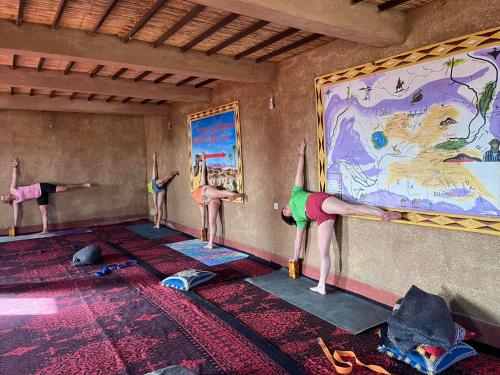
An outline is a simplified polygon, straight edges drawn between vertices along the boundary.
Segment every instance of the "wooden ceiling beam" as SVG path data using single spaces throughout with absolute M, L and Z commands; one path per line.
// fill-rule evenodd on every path
M 161 105 L 166 103 L 166 100 L 161 100 L 159 101 L 158 101 L 154 104 L 157 105 Z
M 141 101 L 140 104 L 144 105 L 145 104 L 151 101 L 151 99 L 145 99 Z
M 195 88 L 199 88 L 209 84 L 213 82 L 217 81 L 217 79 L 208 79 L 206 80 L 205 80 L 194 85 Z
M 267 25 L 269 22 L 264 20 L 260 20 L 244 30 L 233 36 L 221 43 L 213 47 L 206 52 L 207 56 L 212 55 L 234 43 L 239 40 L 245 37 Z
M 382 12 L 404 4 L 410 1 L 411 0 L 390 0 L 378 5 L 378 9 Z
M 234 56 L 234 60 L 238 60 L 257 51 L 275 43 L 289 36 L 294 34 L 300 30 L 293 28 L 289 28 L 267 39 L 258 44 L 243 51 Z
M 313 34 L 311 35 L 306 37 L 298 40 L 275 51 L 273 51 L 267 54 L 256 59 L 256 62 L 259 63 L 261 62 L 282 54 L 288 52 L 317 39 L 323 36 L 320 34 Z
M 66 7 L 67 3 L 68 0 L 60 0 L 58 7 L 58 8 L 54 17 L 51 27 L 52 30 L 56 30 L 59 26 L 59 22 L 61 18 Z
M 156 48 L 160 46 L 162 43 L 168 39 L 193 19 L 207 7 L 198 4 L 193 8 L 185 15 L 175 24 L 153 42 L 153 46 Z
M 90 94 L 87 99 L 87 101 L 92 101 L 96 96 L 96 94 Z
M 170 73 L 167 73 L 157 78 L 152 82 L 155 84 L 157 84 L 174 75 Z
M 69 61 L 65 68 L 63 72 L 64 75 L 68 75 L 70 73 L 71 69 L 75 63 L 74 61 Z
M 147 70 L 143 72 L 138 75 L 134 78 L 134 82 L 140 81 L 141 80 L 153 72 L 151 71 Z
M 56 90 L 64 92 L 76 92 L 88 94 L 96 94 L 110 97 L 112 95 L 125 97 L 150 98 L 156 100 L 164 100 L 180 102 L 206 102 L 210 100 L 210 94 L 211 90 L 207 88 L 196 89 L 190 86 L 182 87 L 178 87 L 174 84 L 168 83 L 163 83 L 159 85 L 154 85 L 149 81 L 117 80 L 111 80 L 107 77 L 98 76 L 94 78 L 90 78 L 88 74 L 73 71 L 71 75 L 64 75 L 57 71 L 49 70 L 45 70 L 41 72 L 37 72 L 33 69 L 25 68 L 20 68 L 13 70 L 7 66 L 0 66 L 0 80 L 5 86 L 9 86 L 28 89 L 32 88 L 50 90 Z
M 335 38 L 345 39 L 362 44 L 378 47 L 383 47 L 402 44 L 406 38 L 407 31 L 403 12 L 395 10 L 388 13 L 379 11 L 376 4 L 365 2 L 353 8 L 350 1 L 312 0 L 195 0 L 199 4 L 225 11 L 243 15 L 298 29 L 310 33 L 316 33 Z
M 53 98 L 55 96 L 56 90 L 51 90 L 49 94 L 49 98 Z
M 139 20 L 123 38 L 123 42 L 126 43 L 152 18 L 160 8 L 164 6 L 169 0 L 157 0 L 149 9 Z
M 132 99 L 134 98 L 131 97 L 126 97 L 126 98 L 122 100 L 123 105 L 124 104 L 131 100 Z
M 190 82 L 194 80 L 200 78 L 195 76 L 191 76 L 189 77 L 188 77 L 181 81 L 175 84 L 179 87 L 185 85 Z
M 12 68 L 14 71 L 17 67 L 17 63 L 18 55 L 14 54 L 12 58 Z
M 26 0 L 19 0 L 18 6 L 18 10 L 16 20 L 16 25 L 20 25 L 22 22 L 24 14 L 24 10 L 26 2 Z
M 94 68 L 89 74 L 90 78 L 94 78 L 98 73 L 104 66 L 105 65 L 97 64 Z
M 39 72 L 41 72 L 43 68 L 43 66 L 45 59 L 44 57 L 40 57 L 38 62 L 36 70 Z
M 121 68 L 111 76 L 111 79 L 114 80 L 118 79 L 120 76 L 128 70 L 128 68 Z
M 99 29 L 111 12 L 115 6 L 118 2 L 118 0 L 110 0 L 107 5 L 103 12 L 99 18 L 90 31 L 90 35 L 94 35 Z
M 107 104 L 108 103 L 114 100 L 116 97 L 115 95 L 112 95 L 110 96 L 106 99 Z
M 208 29 L 193 39 L 183 46 L 182 46 L 180 51 L 185 52 L 189 50 L 207 38 L 238 18 L 239 14 L 232 13 L 227 16 Z
M 53 98 L 48 98 L 47 95 L 41 95 L 31 96 L 18 94 L 14 96 L 7 93 L 0 95 L 0 109 L 9 109 L 47 111 L 66 112 L 97 113 L 101 113 L 127 115 L 158 115 L 165 116 L 170 114 L 170 106 L 166 105 L 158 106 L 153 103 L 141 105 L 141 104 L 132 102 L 123 104 L 119 101 L 114 101 L 107 103 L 103 100 L 96 100 L 90 101 L 83 99 L 68 100 L 68 98 L 63 96 L 57 96 Z
M 79 93 L 76 92 L 74 92 L 70 95 L 69 100 L 74 100 L 77 94 Z
M 60 59 L 90 65 L 118 66 L 141 72 L 147 70 L 162 72 L 185 76 L 195 76 L 207 79 L 212 78 L 227 81 L 262 83 L 268 83 L 274 81 L 277 75 L 277 64 L 268 62 L 257 65 L 253 60 L 245 59 L 235 62 L 232 57 L 219 54 L 208 56 L 202 52 L 192 50 L 182 53 L 179 48 L 165 45 L 155 49 L 150 43 L 138 41 L 125 45 L 116 37 L 100 33 L 90 38 L 87 32 L 81 30 L 67 29 L 62 28 L 56 32 L 50 31 L 46 26 L 24 22 L 22 27 L 17 27 L 14 23 L 4 20 L 0 20 L 0 54 L 18 54 L 26 57 Z

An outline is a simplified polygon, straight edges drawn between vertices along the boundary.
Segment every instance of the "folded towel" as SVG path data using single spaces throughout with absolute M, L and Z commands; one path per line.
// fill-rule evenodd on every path
M 388 320 L 388 336 L 391 341 L 401 352 L 406 353 L 410 351 L 415 347 L 419 345 L 428 346 L 441 347 L 447 350 L 454 344 L 456 332 L 456 328 L 446 302 L 439 296 L 427 293 L 414 286 L 412 286 L 401 302 L 399 308 L 394 310 L 392 315 Z

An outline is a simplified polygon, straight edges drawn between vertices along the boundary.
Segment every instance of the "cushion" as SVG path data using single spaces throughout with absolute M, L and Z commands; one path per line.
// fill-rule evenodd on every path
M 164 279 L 161 283 L 162 285 L 181 290 L 186 291 L 200 284 L 209 280 L 215 276 L 215 273 L 208 271 L 199 270 L 193 269 L 189 269 L 177 273 Z
M 440 373 L 462 360 L 474 356 L 479 354 L 470 346 L 462 342 L 454 345 L 442 355 L 433 360 L 427 355 L 424 350 L 418 349 L 412 350 L 406 354 L 398 350 L 390 341 L 386 335 L 386 327 L 383 328 L 381 333 L 382 344 L 379 346 L 378 351 L 390 357 L 406 363 L 410 365 L 422 373 L 431 375 Z
M 101 250 L 98 246 L 94 245 L 89 245 L 76 252 L 73 256 L 72 262 L 72 266 L 79 266 L 90 265 L 94 264 L 99 263 L 101 255 Z

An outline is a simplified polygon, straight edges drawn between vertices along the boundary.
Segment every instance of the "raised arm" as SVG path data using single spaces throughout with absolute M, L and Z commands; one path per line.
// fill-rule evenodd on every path
M 201 160 L 200 156 L 198 155 L 196 155 L 195 159 L 195 163 L 193 171 L 193 175 L 196 176 L 200 173 L 200 168 L 199 164 Z
M 207 177 L 207 170 L 205 154 L 203 154 L 202 159 L 203 157 L 202 172 L 201 181 L 201 185 L 203 186 L 208 184 Z
M 303 238 L 305 230 L 305 228 L 297 228 L 296 236 L 294 246 L 294 255 L 293 259 L 290 260 L 294 261 L 298 261 L 300 257 L 302 245 Z
M 10 191 L 11 193 L 16 189 L 17 185 L 17 171 L 19 163 L 17 159 L 15 159 L 11 161 L 11 164 L 13 168 L 12 174 L 12 178 L 10 186 Z
M 301 141 L 297 148 L 298 150 L 299 158 L 296 175 L 294 185 L 296 186 L 303 187 L 304 183 L 304 165 L 305 151 L 307 143 L 307 141 L 303 137 Z

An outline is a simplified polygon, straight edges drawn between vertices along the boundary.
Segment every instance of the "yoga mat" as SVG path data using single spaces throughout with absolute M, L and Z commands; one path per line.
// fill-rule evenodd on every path
M 178 235 L 181 233 L 175 230 L 165 227 L 161 227 L 158 229 L 154 229 L 154 224 L 150 223 L 146 223 L 142 224 L 138 224 L 128 226 L 125 228 L 145 238 L 150 239 L 157 239 L 173 235 Z
M 308 290 L 312 286 L 316 286 L 317 282 L 304 277 L 293 279 L 289 278 L 287 269 L 284 268 L 265 275 L 246 279 L 244 280 L 324 320 L 353 334 L 357 334 L 385 322 L 391 314 L 391 310 L 378 305 L 361 298 L 342 291 L 333 287 L 327 287 L 327 295 L 323 296 Z
M 40 234 L 40 233 L 24 235 L 17 235 L 13 237 L 4 236 L 6 237 L 0 237 L 0 243 L 4 243 L 23 240 L 28 240 L 55 237 L 68 235 L 88 233 L 93 232 L 87 228 L 79 228 L 77 229 L 71 229 L 65 230 L 51 231 L 46 234 Z
M 207 249 L 203 247 L 208 243 L 197 239 L 183 241 L 170 244 L 165 244 L 165 246 L 197 260 L 206 265 L 213 266 L 222 264 L 246 258 L 248 255 L 218 245 L 214 245 L 214 249 Z

